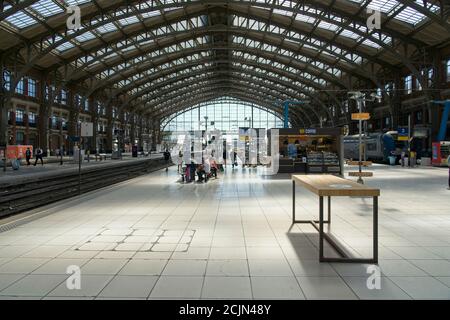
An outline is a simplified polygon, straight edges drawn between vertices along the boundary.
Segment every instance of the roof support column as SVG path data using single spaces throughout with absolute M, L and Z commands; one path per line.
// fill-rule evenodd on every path
M 136 144 L 136 115 L 133 113 L 131 111 L 129 115 L 130 119 L 130 145 L 133 146 Z
M 98 127 L 98 120 L 99 116 L 98 111 L 98 101 L 94 99 L 95 98 L 91 96 L 90 98 L 89 96 L 89 104 L 91 108 L 91 120 L 93 124 L 93 136 L 91 137 L 90 152 L 93 153 L 97 154 L 97 147 Z
M 106 135 L 107 133 L 105 151 L 107 153 L 112 153 L 113 139 L 113 129 L 114 125 L 113 116 L 113 108 L 112 103 L 110 103 L 105 106 L 106 110 L 107 120 Z
M 67 104 L 70 111 L 69 110 L 68 129 L 68 135 L 73 137 L 78 135 L 78 126 L 79 108 L 78 101 L 75 105 L 75 97 L 74 93 L 72 89 L 69 89 L 67 93 Z M 68 154 L 72 155 L 73 152 L 74 142 L 73 142 L 69 140 L 69 147 Z
M 46 77 L 42 77 L 39 83 L 39 91 L 41 100 L 39 110 L 38 133 L 38 147 L 43 150 L 44 154 L 48 154 L 49 150 L 48 151 L 49 141 L 49 117 L 51 106 L 53 99 L 53 90 L 51 86 L 47 86 L 47 81 Z M 46 92 L 46 87 L 48 87 L 48 95 Z

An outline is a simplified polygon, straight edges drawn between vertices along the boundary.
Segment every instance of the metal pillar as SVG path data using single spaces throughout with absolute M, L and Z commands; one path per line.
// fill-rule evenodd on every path
M 284 104 L 284 128 L 289 128 L 289 101 L 285 101 Z

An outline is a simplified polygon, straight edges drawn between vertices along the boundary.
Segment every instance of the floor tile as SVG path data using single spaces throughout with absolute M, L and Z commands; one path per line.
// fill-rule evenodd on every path
M 278 259 L 277 260 L 273 259 L 249 259 L 250 274 L 252 277 L 259 276 L 294 276 L 290 266 L 286 260 Z
M 150 297 L 157 298 L 200 298 L 202 287 L 203 281 L 203 277 L 187 277 L 165 276 L 161 276 L 158 280 L 155 286 L 150 295 Z
M 85 275 L 81 274 L 81 280 L 80 289 L 69 289 L 65 282 L 61 284 L 51 292 L 47 296 L 54 297 L 96 297 L 107 285 L 113 278 L 113 276 L 99 275 Z
M 159 277 L 153 276 L 116 276 L 101 292 L 98 297 L 105 297 L 128 298 L 144 298 L 148 297 L 156 282 Z
M 103 259 L 92 259 L 82 267 L 81 272 L 86 275 L 114 275 L 118 273 L 122 267 L 126 264 L 127 260 Z
M 389 277 L 392 281 L 414 299 L 450 299 L 450 288 L 446 286 L 437 280 L 431 277 Z
M 442 260 L 409 260 L 411 263 L 423 270 L 428 274 L 435 277 L 442 276 L 442 277 L 449 276 L 450 276 L 450 262 L 445 260 L 440 259 Z
M 305 298 L 299 286 L 295 277 L 251 277 L 251 283 L 253 291 L 253 295 L 255 299 L 290 299 L 301 300 L 305 299 Z
M 288 263 L 289 263 L 293 271 L 296 276 L 338 276 L 337 272 L 332 268 L 330 264 L 326 263 L 322 263 L 316 260 L 308 260 L 292 259 L 288 259 Z
M 152 276 L 161 275 L 164 268 L 167 263 L 167 260 L 155 260 L 151 259 L 147 260 L 141 259 L 132 259 L 121 269 L 119 274 L 122 275 L 136 276 L 143 275 Z
M 394 300 L 407 300 L 412 298 L 408 295 L 388 278 L 382 276 L 379 280 L 379 288 L 376 287 L 377 282 L 370 281 L 368 286 L 368 277 L 344 277 L 344 281 L 347 283 L 360 299 L 368 300 L 369 299 Z
M 205 281 L 202 292 L 202 299 L 252 299 L 252 293 L 250 281 L 250 277 L 211 277 L 207 276 L 209 277 L 205 277 Z
M 357 299 L 357 296 L 353 292 L 340 277 L 297 277 L 301 288 L 306 298 L 315 300 L 320 299 Z
M 29 258 L 17 258 L 0 266 L 0 274 L 26 274 L 32 272 L 50 260 L 51 259 Z
M 249 271 L 248 264 L 247 260 L 209 260 L 207 266 L 206 275 L 209 276 L 249 276 Z
M 164 268 L 163 275 L 168 276 L 204 276 L 206 268 L 207 260 L 170 260 Z
M 21 296 L 32 296 L 41 297 L 47 294 L 61 283 L 66 280 L 67 276 L 59 275 L 28 275 L 13 284 L 0 292 L 0 295 Z

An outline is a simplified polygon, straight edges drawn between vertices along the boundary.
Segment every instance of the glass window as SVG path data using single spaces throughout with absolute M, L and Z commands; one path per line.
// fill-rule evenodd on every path
M 32 79 L 28 79 L 28 91 L 27 95 L 31 97 L 36 97 L 36 80 Z
M 22 78 L 17 84 L 16 89 L 16 93 L 20 94 L 24 94 L 24 79 Z
M 4 70 L 3 75 L 3 83 L 4 89 L 9 91 L 10 89 L 11 75 L 9 71 L 8 70 Z
M 16 133 L 16 144 L 19 145 L 23 145 L 24 143 L 24 133 L 19 131 L 19 132 Z
M 266 110 L 262 107 L 246 102 L 231 98 L 224 97 L 208 102 L 200 104 L 187 111 L 180 113 L 163 125 L 164 131 L 178 132 L 182 131 L 201 130 L 210 130 L 233 131 L 238 131 L 239 127 L 248 127 L 253 123 L 253 128 L 274 128 L 283 126 L 283 121 L 276 115 Z M 199 119 L 200 114 L 200 123 Z
M 29 112 L 28 116 L 28 120 L 30 125 L 35 124 L 36 124 L 36 114 L 33 112 Z
M 22 109 L 16 109 L 16 123 L 23 123 L 24 119 L 24 110 Z
M 450 82 L 450 59 L 448 60 L 447 61 L 447 82 Z
M 428 75 L 427 79 L 428 87 L 432 87 L 433 85 L 434 73 L 434 69 L 432 68 L 431 67 L 428 71 Z
M 66 105 L 67 103 L 67 91 L 63 89 L 61 91 L 61 104 Z
M 404 82 L 404 87 L 406 94 L 408 94 L 412 93 L 412 77 L 411 75 L 407 75 L 409 76 L 405 77 Z

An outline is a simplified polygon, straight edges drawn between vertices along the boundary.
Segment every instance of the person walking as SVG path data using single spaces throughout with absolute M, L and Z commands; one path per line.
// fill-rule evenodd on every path
M 168 167 L 170 162 L 169 159 L 170 161 L 170 156 L 171 156 L 169 151 L 167 148 L 163 154 L 164 158 L 164 159 L 166 163 L 167 167 L 166 165 L 166 171 L 165 169 L 166 173 L 168 171 Z
M 30 148 L 27 148 L 25 155 L 26 159 L 27 166 L 31 165 L 30 164 L 31 155 L 32 155 Z
M 41 148 L 38 148 L 36 151 L 36 157 L 35 161 L 34 166 L 36 166 L 39 159 L 41 162 L 42 166 L 44 166 L 43 157 L 43 152 Z

